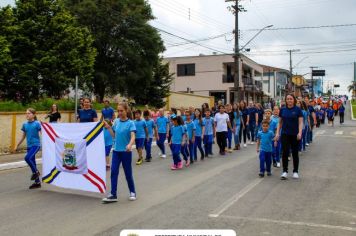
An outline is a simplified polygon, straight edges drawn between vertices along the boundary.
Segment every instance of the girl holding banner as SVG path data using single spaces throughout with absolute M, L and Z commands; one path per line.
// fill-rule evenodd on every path
M 130 191 L 129 200 L 133 201 L 136 200 L 136 194 L 133 176 L 132 171 L 132 146 L 135 141 L 135 136 L 136 128 L 134 122 L 128 118 L 129 109 L 127 103 L 120 103 L 117 108 L 119 118 L 115 119 L 114 123 L 112 127 L 106 122 L 104 121 L 105 126 L 109 131 L 112 136 L 115 140 L 114 149 L 112 157 L 111 174 L 111 192 L 106 198 L 102 199 L 102 202 L 105 203 L 117 202 L 117 185 L 119 173 L 119 168 L 121 163 L 122 163 L 126 178 L 128 186 Z

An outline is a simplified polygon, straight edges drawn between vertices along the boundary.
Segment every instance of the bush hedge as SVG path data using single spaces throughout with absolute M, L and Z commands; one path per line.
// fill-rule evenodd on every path
M 0 111 L 3 112 L 22 112 L 26 111 L 27 108 L 31 107 L 38 111 L 49 111 L 52 105 L 53 104 L 57 104 L 58 107 L 60 111 L 70 111 L 75 109 L 75 104 L 74 100 L 64 99 L 57 100 L 50 98 L 46 98 L 40 100 L 36 102 L 32 102 L 28 104 L 23 104 L 18 102 L 12 101 L 0 101 Z M 104 106 L 102 103 L 98 103 L 94 102 L 93 104 L 93 108 L 97 110 L 101 110 Z M 116 107 L 116 105 L 112 104 L 113 107 Z

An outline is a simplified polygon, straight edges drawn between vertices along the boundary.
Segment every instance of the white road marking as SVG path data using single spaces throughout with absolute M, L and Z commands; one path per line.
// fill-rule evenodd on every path
M 326 135 L 317 135 L 320 137 L 332 137 L 336 138 L 334 137 L 341 138 L 355 138 L 355 136 L 345 135 L 336 135 L 338 136 L 332 135 L 328 135 L 324 134 Z
M 217 218 L 218 217 L 230 207 L 245 195 L 261 182 L 264 179 L 260 178 L 255 180 L 244 188 L 239 192 L 235 195 L 229 199 L 219 207 L 211 214 L 209 214 L 209 217 Z
M 333 134 L 338 135 L 343 135 L 344 131 L 335 131 L 335 133 Z
M 303 222 L 291 221 L 279 220 L 275 220 L 263 218 L 242 217 L 236 216 L 231 216 L 221 215 L 220 218 L 234 219 L 239 220 L 243 220 L 260 222 L 273 223 L 284 225 L 291 225 L 304 226 L 319 228 L 323 228 L 337 230 L 342 230 L 347 231 L 356 232 L 356 228 L 352 227 L 342 226 L 332 225 L 322 224 Z
M 341 211 L 337 211 L 329 209 L 327 209 L 326 212 L 331 213 L 343 215 L 348 216 L 354 218 L 356 218 L 356 214 L 350 213 L 351 212 Z
M 318 130 L 316 133 L 316 135 L 321 135 L 325 133 L 327 131 L 325 130 Z

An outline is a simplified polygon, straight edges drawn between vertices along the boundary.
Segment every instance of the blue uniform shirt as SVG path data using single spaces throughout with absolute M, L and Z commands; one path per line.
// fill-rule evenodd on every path
M 334 110 L 333 109 L 329 109 L 325 112 L 327 112 L 327 116 L 328 118 L 332 118 L 334 115 Z
M 174 126 L 171 128 L 172 136 L 172 144 L 181 144 L 183 140 L 183 136 L 185 133 L 185 131 L 184 126 L 178 125 L 179 126 Z
M 146 138 L 145 128 L 147 127 L 146 124 L 147 123 L 143 120 L 142 119 L 138 120 L 134 120 L 134 121 L 136 128 L 136 139 L 139 139 Z
M 256 121 L 256 112 L 258 115 L 258 111 L 255 107 L 252 107 L 247 109 L 248 111 L 249 119 L 249 123 L 255 123 Z
M 153 138 L 153 137 L 154 131 L 153 133 L 155 126 L 156 128 L 156 126 L 153 119 L 148 119 L 150 120 L 145 120 L 147 129 L 148 129 L 149 138 Z
M 133 121 L 128 119 L 122 122 L 119 118 L 115 119 L 115 120 L 112 128 L 115 133 L 115 139 L 114 150 L 117 151 L 122 152 L 126 151 L 126 147 L 130 142 L 131 136 L 131 132 L 135 132 L 137 130 Z
M 269 125 L 269 131 L 272 131 L 274 135 L 276 132 L 276 128 L 277 130 L 278 123 L 275 119 L 271 119 Z M 262 131 L 262 128 L 261 129 Z
M 249 113 L 247 108 L 241 110 L 242 116 L 244 123 L 245 125 L 247 122 L 247 117 Z
M 158 133 L 167 133 L 167 125 L 169 122 L 168 118 L 163 116 L 162 118 L 161 116 L 157 118 L 156 122 L 158 130 Z
M 112 120 L 112 118 L 115 113 L 113 108 L 111 107 L 107 107 L 109 108 L 103 108 L 102 111 L 103 119 L 106 120 Z
M 94 122 L 94 118 L 97 118 L 97 114 L 95 110 L 91 109 L 85 110 L 86 109 L 82 109 L 80 110 L 79 111 L 79 115 L 80 123 L 93 122 Z
M 205 117 L 203 120 L 203 123 L 205 127 L 205 134 L 203 135 L 213 135 L 213 130 L 214 120 L 211 116 L 210 118 Z
M 191 123 L 185 122 L 185 124 L 187 128 L 187 133 L 189 140 L 192 140 L 193 135 L 193 131 L 197 130 L 196 129 L 195 125 L 193 121 L 189 122 Z
M 305 128 L 308 124 L 308 112 L 306 110 L 302 110 L 303 118 L 303 127 Z
M 272 131 L 268 130 L 267 132 L 259 131 L 257 135 L 257 139 L 261 140 L 260 141 L 260 151 L 268 152 L 272 152 L 272 142 L 274 137 L 274 133 Z
M 196 130 L 195 131 L 195 136 L 200 137 L 202 136 L 202 129 L 204 125 L 203 119 L 201 123 L 199 120 L 200 119 L 195 119 L 194 122 Z
M 104 132 L 104 136 L 105 146 L 111 146 L 113 143 L 113 139 L 108 129 L 104 128 L 103 130 Z
M 299 107 L 295 106 L 291 107 L 293 108 L 289 108 L 285 107 L 281 109 L 280 113 L 280 117 L 281 117 L 283 122 L 282 125 L 282 134 L 293 135 L 297 135 L 299 131 L 299 117 L 303 117 L 302 111 Z
M 31 122 L 28 121 L 23 124 L 21 129 L 26 135 L 27 146 L 28 148 L 34 146 L 41 146 L 40 141 L 39 132 L 41 129 L 41 125 L 39 121 L 36 120 Z

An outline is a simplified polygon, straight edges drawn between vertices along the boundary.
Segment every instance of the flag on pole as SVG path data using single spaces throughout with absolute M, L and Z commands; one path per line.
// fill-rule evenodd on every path
M 42 181 L 59 187 L 87 191 L 104 193 L 106 189 L 106 179 L 105 148 L 102 122 L 92 122 L 88 123 L 42 123 L 42 128 L 43 132 L 42 136 L 43 176 Z

